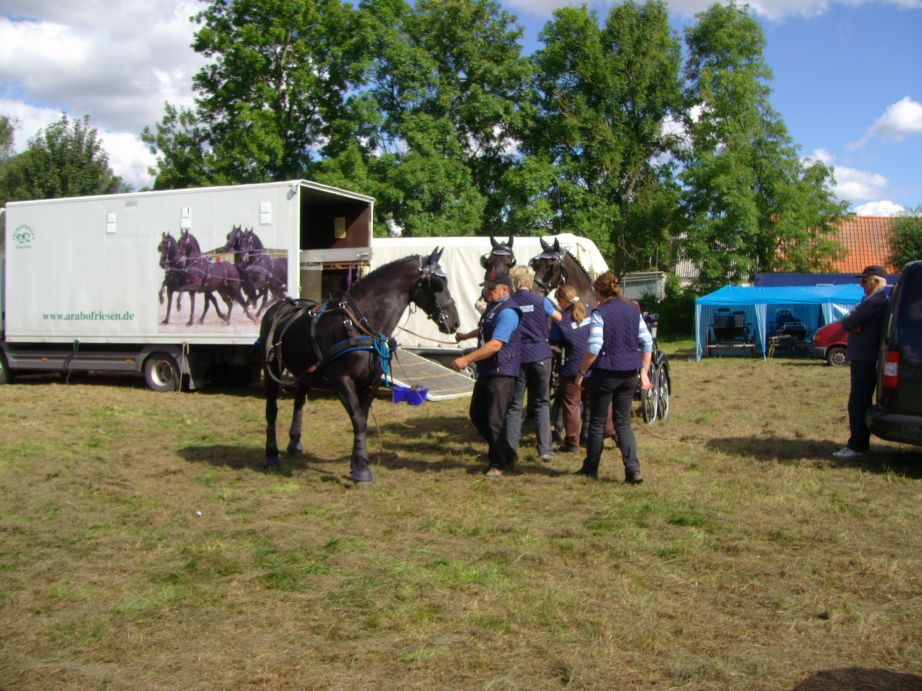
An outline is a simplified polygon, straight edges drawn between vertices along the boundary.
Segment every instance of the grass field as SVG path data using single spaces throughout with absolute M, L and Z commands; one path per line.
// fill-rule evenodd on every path
M 845 442 L 848 372 L 807 360 L 716 359 L 697 363 L 674 357 L 671 418 L 646 429 L 635 419 L 645 484 L 624 486 L 620 459 L 606 450 L 599 483 L 572 476 L 582 457 L 573 453 L 542 464 L 526 451 L 519 474 L 496 481 L 483 479 L 482 445 L 468 424 L 466 399 L 411 408 L 377 400 L 370 436 L 375 484 L 363 491 L 346 480 L 352 432 L 339 402 L 323 394 L 305 409 L 305 455 L 285 459 L 281 473 L 263 470 L 264 421 L 259 390 L 155 395 L 133 381 L 85 379 L 73 383 L 37 379 L 0 388 L 0 688 L 461 688 L 922 689 L 922 449 L 874 441 L 875 452 L 861 461 L 835 466 L 829 455 Z M 291 410 L 286 400 L 280 418 L 283 441 Z M 529 431 L 522 450 L 534 448 Z

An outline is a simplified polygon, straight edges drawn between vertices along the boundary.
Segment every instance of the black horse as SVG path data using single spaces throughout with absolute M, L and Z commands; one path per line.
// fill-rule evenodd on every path
M 247 274 L 246 251 L 244 244 L 246 231 L 239 225 L 234 225 L 227 236 L 227 241 L 225 245 L 221 250 L 224 253 L 232 253 L 233 257 L 233 262 L 237 270 L 241 280 L 241 288 L 247 299 L 247 303 L 251 306 L 255 306 L 257 299 L 257 295 Z
M 565 282 L 575 288 L 583 304 L 590 310 L 598 305 L 592 281 L 587 271 L 576 258 L 560 246 L 559 239 L 555 238 L 553 246 L 549 244 L 541 237 L 542 253 L 531 259 L 529 264 L 535 273 L 534 283 L 545 296 Z
M 168 325 L 170 316 L 174 294 L 177 294 L 176 308 L 181 309 L 180 302 L 182 291 L 186 283 L 186 272 L 184 266 L 184 260 L 179 249 L 177 241 L 170 233 L 164 232 L 158 248 L 160 255 L 159 265 L 165 270 L 165 276 L 159 294 L 160 305 L 164 303 L 166 292 L 167 308 L 165 319 L 160 323 Z
M 199 323 L 203 323 L 210 304 L 213 303 L 218 316 L 229 324 L 234 302 L 240 303 L 248 318 L 256 322 L 255 317 L 251 314 L 242 293 L 240 276 L 234 265 L 228 262 L 213 259 L 202 253 L 197 239 L 187 231 L 182 232 L 177 244 L 183 260 L 183 267 L 186 273 L 186 285 L 181 289 L 190 293 L 190 316 L 186 326 L 190 326 L 194 323 L 195 295 L 200 292 L 205 294 L 205 303 Z M 228 310 L 226 315 L 221 313 L 217 300 L 214 296 L 215 291 L 223 298 Z
M 240 236 L 240 244 L 246 280 L 253 292 L 252 297 L 253 307 L 261 296 L 263 302 L 257 311 L 257 316 L 263 312 L 267 305 L 284 298 L 287 292 L 287 257 L 273 257 L 263 245 L 260 239 L 252 229 L 248 229 Z
M 410 303 L 416 304 L 447 334 L 455 333 L 459 326 L 459 317 L 448 287 L 448 280 L 438 262 L 443 250 L 437 249 L 428 257 L 415 255 L 382 266 L 355 283 L 338 299 L 322 305 L 304 300 L 285 299 L 271 306 L 262 319 L 259 341 L 263 347 L 266 401 L 266 463 L 270 468 L 280 462 L 276 436 L 277 400 L 281 386 L 294 386 L 294 408 L 287 450 L 291 455 L 302 452 L 301 436 L 302 412 L 310 387 L 325 379 L 336 392 L 351 418 L 354 436 L 351 458 L 351 479 L 359 484 L 373 480 L 368 465 L 366 434 L 368 411 L 380 385 L 385 367 L 389 367 L 392 342 L 390 335 Z

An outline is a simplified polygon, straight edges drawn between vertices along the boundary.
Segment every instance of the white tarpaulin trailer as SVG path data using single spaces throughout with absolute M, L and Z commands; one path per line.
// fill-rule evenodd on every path
M 454 237 L 374 238 L 372 242 L 372 269 L 411 254 L 429 254 L 436 246 L 445 248 L 440 263 L 449 277 L 449 289 L 456 302 L 461 324 L 461 332 L 476 328 L 480 315 L 473 305 L 482 292 L 480 285 L 485 274 L 480 262 L 482 256 L 492 251 L 490 237 Z M 411 306 L 401 319 L 395 334 L 402 347 L 412 349 L 428 356 L 444 360 L 466 348 L 476 346 L 476 342 L 472 340 L 456 344 L 453 339 L 439 332 L 436 326 L 421 312 Z M 609 270 L 601 253 L 592 240 L 565 233 L 543 238 L 551 244 L 557 239 L 562 247 L 574 256 L 593 277 Z M 518 265 L 527 265 L 530 260 L 542 252 L 541 237 L 515 236 L 512 248 Z M 508 237 L 496 237 L 497 242 L 506 242 Z
M 180 375 L 189 375 L 193 389 L 206 368 L 220 362 L 243 366 L 258 335 L 259 322 L 246 316 L 240 304 L 233 305 L 229 321 L 219 318 L 213 307 L 205 315 L 206 293 L 181 292 L 167 299 L 168 269 L 160 247 L 167 237 L 177 240 L 188 234 L 197 241 L 202 260 L 200 273 L 209 276 L 216 267 L 226 272 L 224 285 L 233 285 L 235 254 L 224 250 L 233 227 L 252 231 L 263 253 L 274 261 L 273 280 L 290 295 L 320 299 L 333 290 L 345 288 L 369 267 L 374 202 L 371 197 L 307 181 L 297 180 L 283 182 L 7 203 L 6 211 L 3 339 L 0 343 L 0 375 L 5 377 L 19 370 L 112 370 L 144 374 L 152 388 L 175 388 Z M 229 308 L 219 297 L 216 302 L 225 314 Z

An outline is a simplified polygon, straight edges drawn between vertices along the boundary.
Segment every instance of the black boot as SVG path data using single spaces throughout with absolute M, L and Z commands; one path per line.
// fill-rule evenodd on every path
M 587 477 L 598 480 L 598 465 L 594 465 L 584 461 L 581 468 L 577 471 L 576 471 L 575 475 Z

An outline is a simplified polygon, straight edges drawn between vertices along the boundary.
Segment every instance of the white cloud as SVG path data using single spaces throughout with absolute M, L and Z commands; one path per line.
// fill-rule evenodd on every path
M 886 177 L 878 173 L 872 173 L 845 166 L 834 165 L 835 157 L 827 150 L 821 148 L 802 158 L 806 165 L 818 160 L 833 169 L 835 181 L 833 192 L 839 199 L 849 202 L 864 201 L 880 202 L 890 183 Z M 882 214 L 865 214 L 869 215 L 884 215 Z
M 913 101 L 908 95 L 897 102 L 889 106 L 885 111 L 872 125 L 860 140 L 851 144 L 852 149 L 863 145 L 873 138 L 877 138 L 886 140 L 901 141 L 908 136 L 922 134 L 922 104 Z
M 106 148 L 113 171 L 135 186 L 151 183 L 144 169 L 152 160 L 137 136 L 143 128 L 161 120 L 165 102 L 188 107 L 194 102 L 190 82 L 205 60 L 190 48 L 197 26 L 188 20 L 204 6 L 200 0 L 158 0 L 150 4 L 128 0 L 85 0 L 76 4 L 54 0 L 3 0 L 0 19 L 0 112 L 17 118 L 22 124 L 16 134 L 17 151 L 39 130 L 58 118 L 63 111 L 75 119 L 89 114 L 91 126 L 96 127 Z
M 853 207 L 854 214 L 861 216 L 875 216 L 886 217 L 902 215 L 907 210 L 902 206 L 890 201 L 875 201 Z

